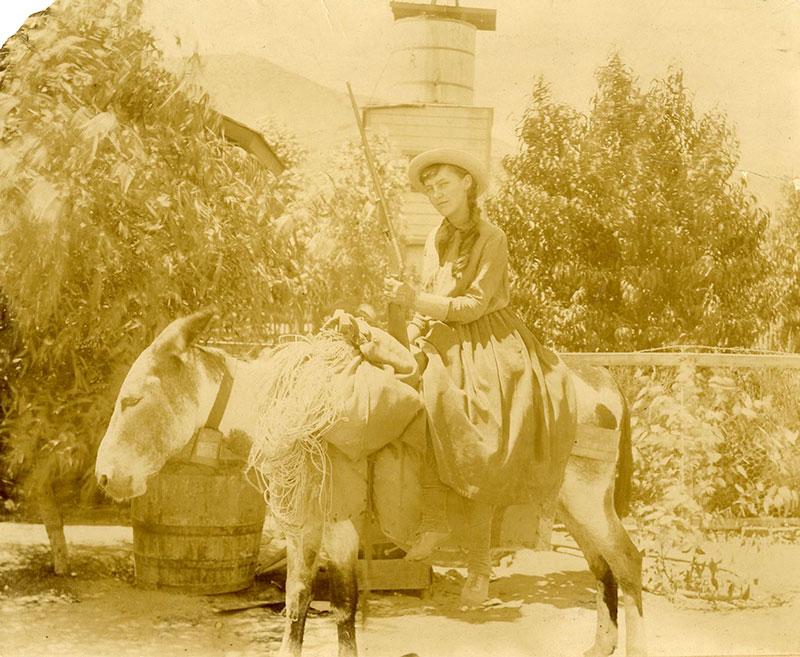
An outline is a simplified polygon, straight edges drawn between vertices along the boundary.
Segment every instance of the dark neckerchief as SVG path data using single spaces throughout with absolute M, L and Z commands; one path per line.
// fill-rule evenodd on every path
M 443 266 L 446 253 L 448 248 L 456 236 L 460 234 L 459 253 L 453 266 L 453 275 L 457 278 L 460 276 L 467 263 L 472 248 L 478 236 L 479 230 L 479 221 L 473 221 L 464 228 L 458 228 L 451 223 L 448 218 L 444 218 L 437 232 L 435 239 L 435 245 L 438 256 L 439 266 Z

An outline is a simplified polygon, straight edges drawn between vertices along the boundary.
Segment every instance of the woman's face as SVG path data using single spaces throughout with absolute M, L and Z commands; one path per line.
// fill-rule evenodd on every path
M 444 165 L 423 176 L 423 183 L 430 201 L 442 216 L 451 218 L 468 210 L 468 191 L 472 182 L 472 177 L 468 174 L 462 176 L 450 166 Z

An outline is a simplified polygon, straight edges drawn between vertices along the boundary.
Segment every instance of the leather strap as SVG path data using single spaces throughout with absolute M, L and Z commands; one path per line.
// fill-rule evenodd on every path
M 216 396 L 205 425 L 198 430 L 177 456 L 178 460 L 187 461 L 215 467 L 222 461 L 241 460 L 241 456 L 235 454 L 223 444 L 224 437 L 220 432 L 219 428 L 230 398 L 233 384 L 233 378 L 227 366 L 223 366 L 223 375 Z
M 215 400 L 204 427 L 218 430 L 220 425 L 229 401 L 233 383 L 233 378 L 227 366 L 224 366 L 223 375 Z
M 619 431 L 586 424 L 578 424 L 575 440 L 571 452 L 571 456 L 578 456 L 590 459 L 612 463 L 617 461 L 618 453 Z

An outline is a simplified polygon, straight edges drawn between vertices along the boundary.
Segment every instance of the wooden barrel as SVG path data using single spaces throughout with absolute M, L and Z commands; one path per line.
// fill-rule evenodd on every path
M 151 479 L 146 494 L 132 500 L 131 512 L 133 532 L 135 575 L 136 584 L 143 588 L 158 588 L 198 594 L 213 594 L 237 591 L 249 587 L 253 582 L 265 515 L 265 504 L 262 496 L 245 480 L 240 463 L 236 465 L 207 466 L 184 462 L 169 462 L 160 473 Z

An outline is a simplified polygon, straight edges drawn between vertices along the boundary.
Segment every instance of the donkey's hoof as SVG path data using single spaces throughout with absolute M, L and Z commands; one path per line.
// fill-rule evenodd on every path
M 583 653 L 583 657 L 609 657 L 614 651 L 616 646 L 613 643 L 608 645 L 595 645 L 590 648 Z
M 287 619 L 292 622 L 297 622 L 300 618 L 300 605 L 289 604 L 287 603 L 284 610 L 284 614 Z
M 296 648 L 282 645 L 277 654 L 276 657 L 299 657 L 300 653 L 300 650 Z

